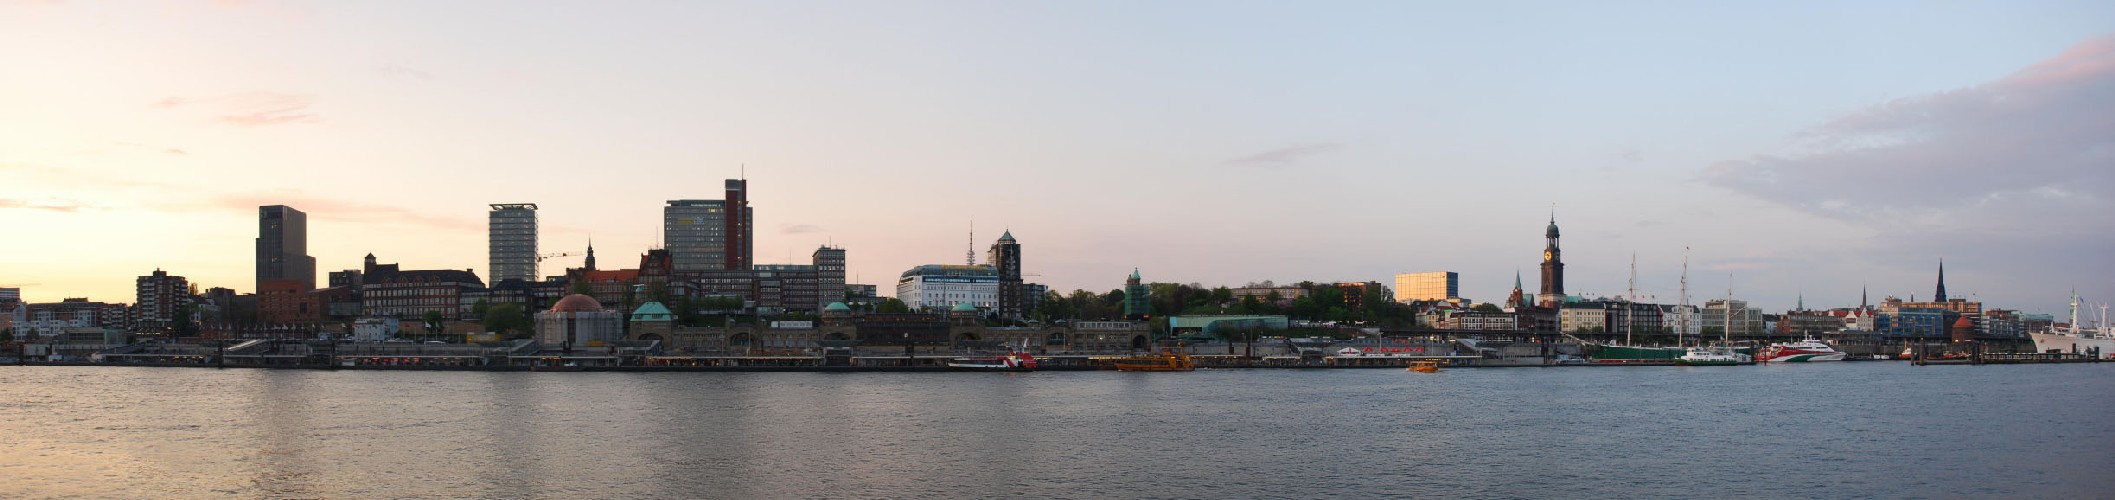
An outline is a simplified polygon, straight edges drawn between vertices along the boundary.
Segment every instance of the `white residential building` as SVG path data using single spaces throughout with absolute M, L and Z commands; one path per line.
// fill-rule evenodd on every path
M 999 282 L 996 268 L 988 265 L 923 265 L 904 272 L 897 283 L 896 298 L 902 301 L 912 310 L 949 310 L 956 304 L 967 303 L 984 310 L 997 307 Z

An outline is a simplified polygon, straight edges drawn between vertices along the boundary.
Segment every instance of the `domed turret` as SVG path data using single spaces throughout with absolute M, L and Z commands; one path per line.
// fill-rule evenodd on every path
M 950 311 L 960 313 L 964 312 L 971 313 L 975 313 L 979 311 L 977 307 L 970 303 L 966 302 L 962 302 L 955 305 Z
M 600 303 L 593 297 L 581 294 L 574 294 L 565 297 L 556 302 L 549 312 L 599 312 L 604 311 Z

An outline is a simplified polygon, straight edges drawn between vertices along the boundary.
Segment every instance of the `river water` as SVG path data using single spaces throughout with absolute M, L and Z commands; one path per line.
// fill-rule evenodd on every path
M 978 496 L 1085 498 L 1430 497 L 1505 498 L 1712 497 L 2003 497 L 2108 498 L 2115 488 L 2115 364 L 1915 367 L 1901 361 L 1712 368 L 1626 367 L 1452 369 L 1432 375 L 1386 370 L 1208 370 L 1189 373 L 1044 372 L 1021 374 L 624 373 L 408 372 L 96 367 L 0 367 L 0 491 L 10 497 L 951 498 Z

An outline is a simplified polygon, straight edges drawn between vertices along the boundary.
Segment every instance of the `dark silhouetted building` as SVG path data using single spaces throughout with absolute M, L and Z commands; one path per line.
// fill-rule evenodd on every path
M 305 289 L 315 289 L 316 260 L 307 253 L 306 243 L 307 229 L 305 213 L 283 205 L 259 207 L 259 236 L 255 239 L 256 257 L 256 282 L 260 290 L 264 282 L 274 280 L 296 280 Z

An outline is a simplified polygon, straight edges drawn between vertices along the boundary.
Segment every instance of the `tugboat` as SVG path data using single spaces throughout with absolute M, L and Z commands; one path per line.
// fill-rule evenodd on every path
M 1409 371 L 1423 373 L 1435 373 L 1441 370 L 1440 360 L 1418 360 L 1412 362 L 1407 369 Z

